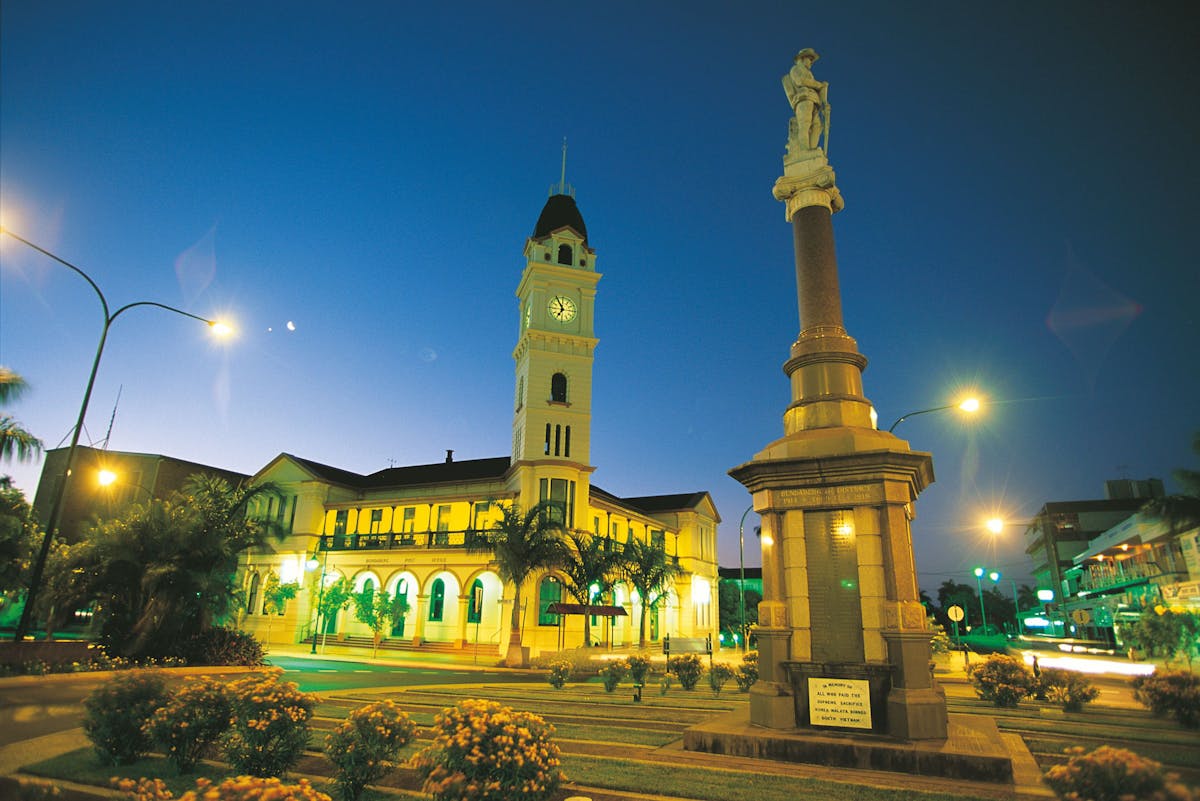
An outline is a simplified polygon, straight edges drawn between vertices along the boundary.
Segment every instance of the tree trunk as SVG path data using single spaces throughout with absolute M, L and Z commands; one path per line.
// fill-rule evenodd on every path
M 522 645 L 520 622 L 521 605 L 519 590 L 514 596 L 514 603 L 510 626 L 510 639 L 504 665 L 510 667 L 528 667 L 526 653 Z
M 643 602 L 640 609 L 639 640 L 639 649 L 645 649 L 646 645 L 646 626 L 648 611 L 649 611 L 647 607 Z

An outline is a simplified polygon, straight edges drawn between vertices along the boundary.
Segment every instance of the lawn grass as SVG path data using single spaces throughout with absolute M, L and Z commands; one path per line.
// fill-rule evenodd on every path
M 641 792 L 652 791 L 657 794 L 710 801 L 751 798 L 755 801 L 794 801 L 799 798 L 810 798 L 825 801 L 969 801 L 971 796 L 960 794 L 952 795 L 905 790 L 892 790 L 773 774 L 751 773 L 690 766 L 676 768 L 660 763 L 646 763 L 628 760 L 566 755 L 562 759 L 564 771 L 572 783 L 608 789 Z

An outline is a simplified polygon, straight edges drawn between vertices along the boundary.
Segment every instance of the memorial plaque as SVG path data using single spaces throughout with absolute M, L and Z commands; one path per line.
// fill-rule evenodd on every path
M 865 680 L 808 678 L 809 715 L 811 725 L 867 729 L 872 728 L 869 682 Z

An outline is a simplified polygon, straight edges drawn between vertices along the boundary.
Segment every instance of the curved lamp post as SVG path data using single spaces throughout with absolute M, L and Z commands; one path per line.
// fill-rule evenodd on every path
M 739 643 L 741 650 L 745 651 L 748 647 L 745 624 L 745 600 L 744 595 L 745 589 L 744 544 L 744 524 L 746 517 L 753 509 L 753 503 L 742 514 L 739 524 L 739 568 L 740 572 L 739 591 Z
M 81 269 L 52 253 L 4 228 L 0 228 L 0 232 L 33 249 L 73 271 L 85 279 L 100 301 L 105 319 L 67 454 L 62 474 L 53 494 L 46 530 L 34 564 L 22 614 L 15 631 L 14 641 L 21 642 L 28 631 L 53 536 L 59 524 L 66 490 L 94 384 L 109 330 L 118 317 L 127 310 L 143 306 L 159 308 L 205 323 L 217 334 L 226 334 L 230 329 L 222 323 L 190 313 L 175 307 L 152 301 L 140 301 L 127 304 L 110 313 L 108 302 L 96 282 Z
M 888 429 L 889 434 L 894 432 L 895 428 L 902 422 L 907 419 L 918 415 L 948 410 L 956 408 L 967 413 L 973 413 L 978 411 L 981 407 L 981 401 L 973 396 L 965 399 L 958 403 L 945 405 L 937 407 L 907 413 L 895 420 Z

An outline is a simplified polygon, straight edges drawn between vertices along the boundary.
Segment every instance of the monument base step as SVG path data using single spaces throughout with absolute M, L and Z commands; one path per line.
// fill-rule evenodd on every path
M 1033 758 L 1019 737 L 1003 737 L 993 720 L 979 716 L 949 714 L 948 739 L 929 741 L 903 741 L 876 734 L 855 734 L 809 729 L 774 730 L 751 724 L 748 709 L 743 709 L 689 728 L 685 731 L 683 746 L 686 750 L 818 765 L 829 767 L 893 772 L 995 783 L 1022 784 L 1030 779 L 1040 785 L 1040 773 Z

